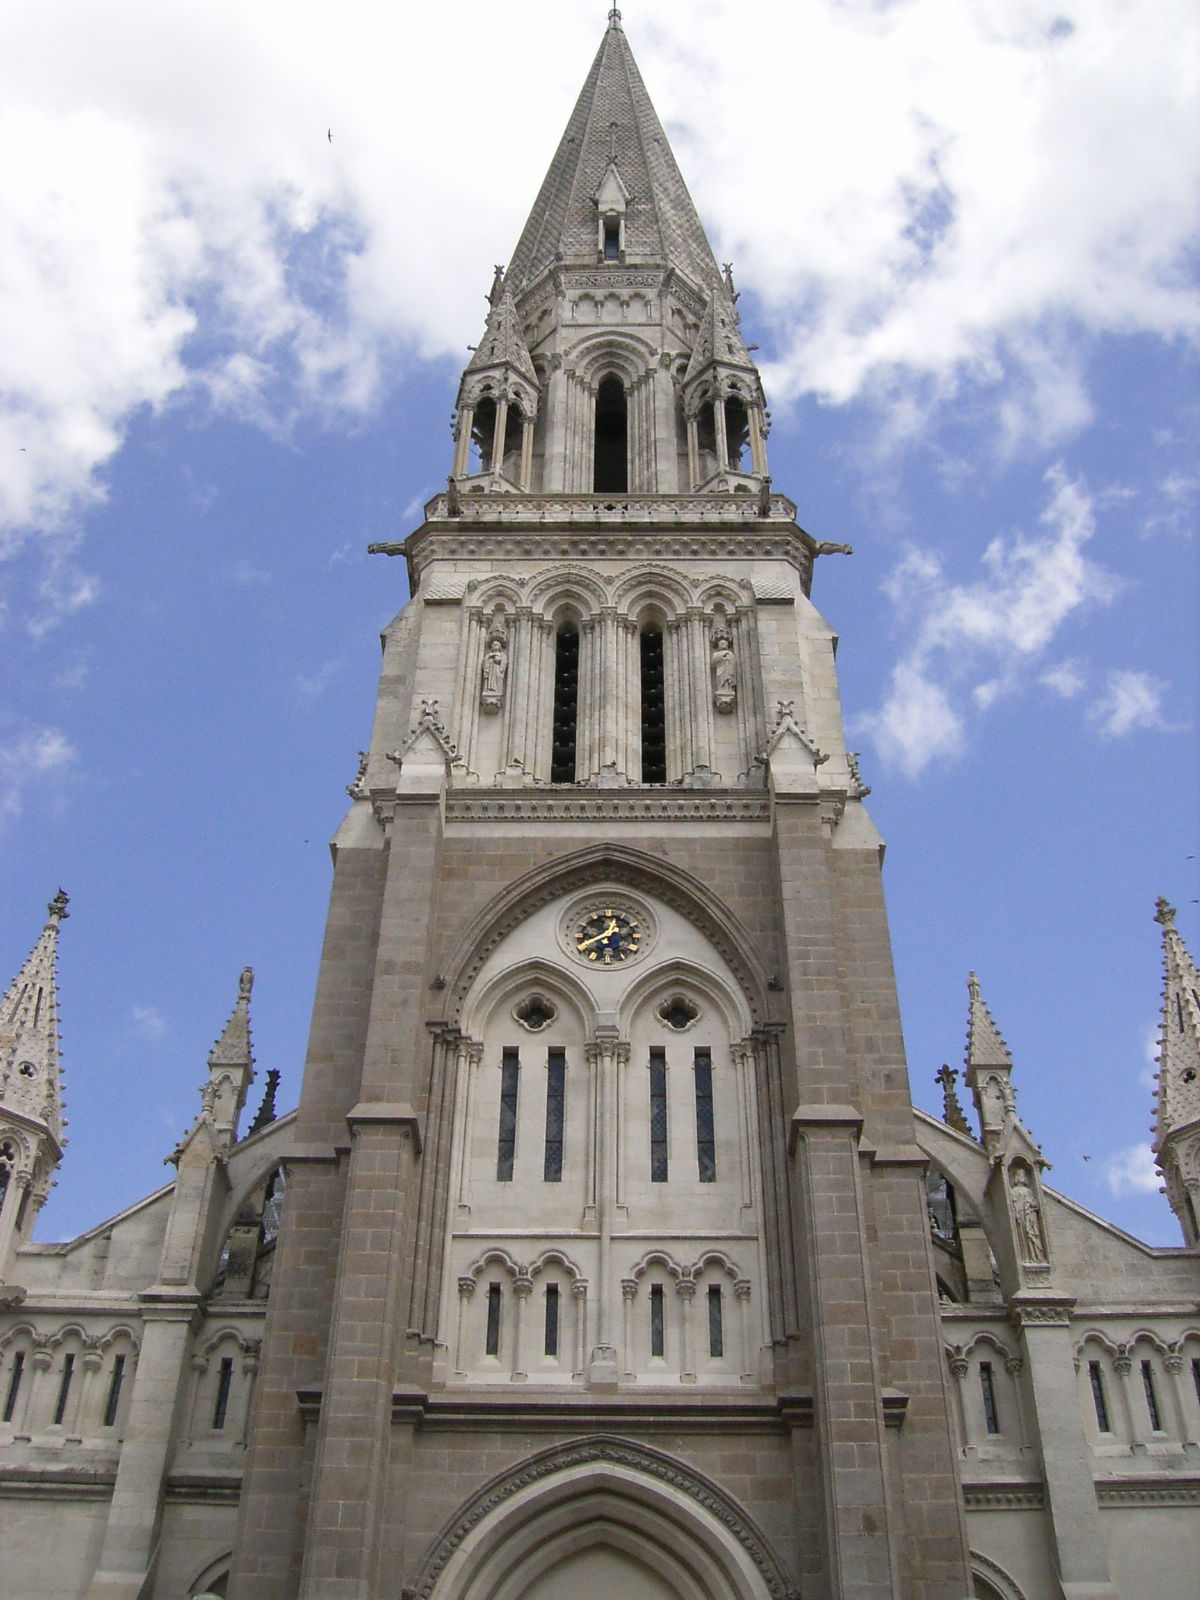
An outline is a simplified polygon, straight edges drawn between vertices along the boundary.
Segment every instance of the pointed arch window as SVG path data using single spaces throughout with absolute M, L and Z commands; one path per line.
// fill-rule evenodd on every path
M 598 493 L 628 493 L 628 411 L 625 387 L 621 379 L 613 373 L 601 380 L 596 393 L 594 445 L 594 491 Z

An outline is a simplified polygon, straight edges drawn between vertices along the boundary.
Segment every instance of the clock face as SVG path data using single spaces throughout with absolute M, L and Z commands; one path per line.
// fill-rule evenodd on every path
M 643 932 L 638 920 L 627 911 L 614 906 L 590 907 L 575 925 L 573 936 L 575 949 L 582 958 L 600 965 L 611 965 L 623 962 L 636 955 L 641 947 Z

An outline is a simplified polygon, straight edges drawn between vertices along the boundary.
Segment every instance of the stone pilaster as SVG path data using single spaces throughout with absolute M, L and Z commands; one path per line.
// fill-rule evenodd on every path
M 1012 1314 L 1023 1341 L 1046 1488 L 1050 1527 L 1055 1546 L 1062 1600 L 1121 1600 L 1110 1574 L 1092 1472 L 1090 1452 L 1079 1407 L 1071 1337 L 1071 1311 L 1075 1301 L 1059 1295 L 1031 1291 L 1013 1298 Z

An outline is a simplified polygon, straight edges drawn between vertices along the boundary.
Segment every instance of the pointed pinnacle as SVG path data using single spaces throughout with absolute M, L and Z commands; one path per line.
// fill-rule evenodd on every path
M 254 978 L 253 970 L 247 966 L 240 975 L 238 998 L 222 1033 L 211 1050 L 208 1058 L 210 1066 L 252 1064 L 253 1057 L 249 1023 L 248 1006 Z
M 968 1068 L 997 1065 L 1011 1068 L 1012 1062 L 1011 1054 L 982 997 L 977 976 L 972 971 L 968 978 L 969 1002 L 969 1019 L 966 1058 Z

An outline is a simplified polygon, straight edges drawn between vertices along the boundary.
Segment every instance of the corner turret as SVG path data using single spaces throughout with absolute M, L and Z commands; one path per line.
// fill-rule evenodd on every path
M 1162 928 L 1164 971 L 1163 999 L 1156 1081 L 1156 1117 L 1153 1148 L 1169 1201 L 1179 1221 L 1188 1246 L 1200 1246 L 1200 975 L 1175 926 L 1175 910 L 1160 896 L 1155 919 Z
M 61 889 L 48 905 L 48 920 L 30 955 L 0 1002 L 0 1282 L 4 1282 L 15 1248 L 29 1238 L 36 1214 L 47 1197 L 65 1145 L 57 1007 L 56 966 L 58 932 L 67 914 L 68 897 Z

